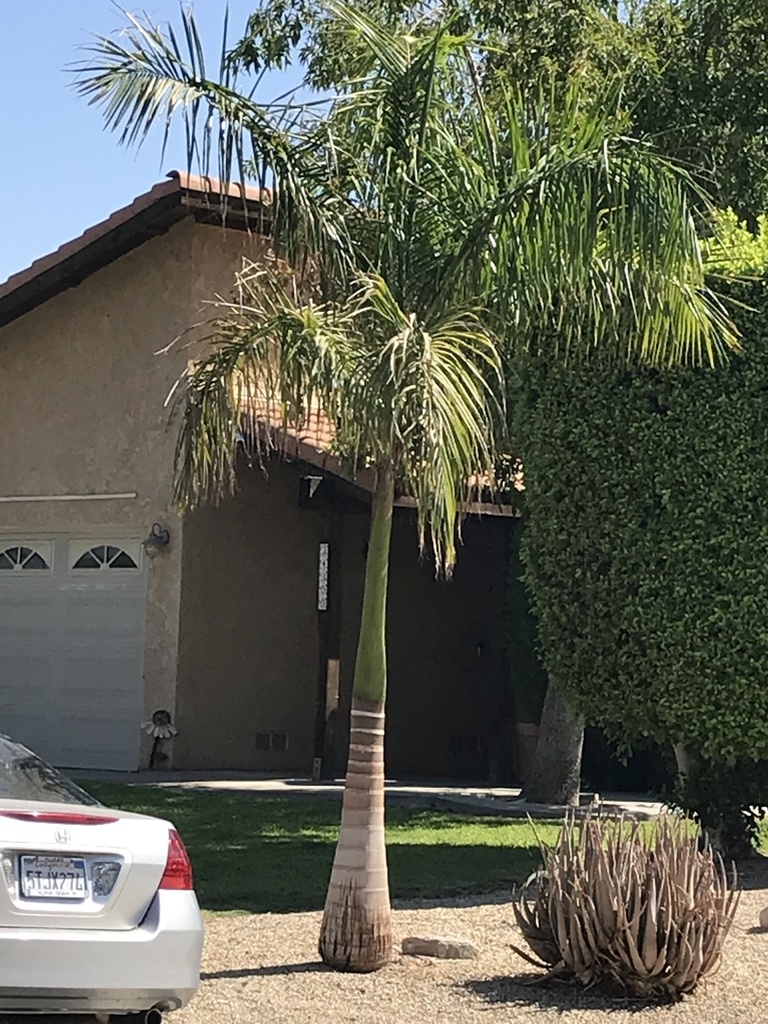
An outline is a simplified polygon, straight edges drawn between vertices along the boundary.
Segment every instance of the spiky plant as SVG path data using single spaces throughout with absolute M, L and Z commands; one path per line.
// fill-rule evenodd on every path
M 513 946 L 516 952 L 531 963 L 549 968 L 550 976 L 572 977 L 586 986 L 605 982 L 644 998 L 678 998 L 694 990 L 702 978 L 718 969 L 724 942 L 733 921 L 739 898 L 735 868 L 730 879 L 720 856 L 701 844 L 700 835 L 688 819 L 663 817 L 651 830 L 613 818 L 591 815 L 580 821 L 570 814 L 554 847 L 542 849 L 545 868 L 530 879 L 513 908 L 517 923 L 534 956 Z

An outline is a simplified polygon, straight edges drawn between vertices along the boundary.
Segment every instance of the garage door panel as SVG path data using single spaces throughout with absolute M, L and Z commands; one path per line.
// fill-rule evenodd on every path
M 3 685 L 0 700 L 0 728 L 14 736 L 13 723 L 23 722 L 25 728 L 39 720 L 55 719 L 56 707 L 55 687 L 50 686 L 55 664 L 46 653 L 10 655 L 4 663 L 7 665 L 9 685 Z M 15 685 L 19 679 L 24 685 Z
M 126 746 L 119 748 L 113 746 L 97 747 L 77 745 L 70 748 L 59 746 L 57 750 L 57 766 L 66 769 L 88 769 L 114 771 L 126 771 L 126 762 L 135 761 L 135 752 L 132 746 Z
M 114 717 L 111 710 L 118 707 L 136 709 L 136 680 L 140 665 L 136 658 L 127 656 L 123 659 L 70 659 L 57 681 L 60 699 L 57 704 L 65 714 L 72 707 L 79 713 L 90 713 L 93 707 L 102 707 L 105 718 Z
M 45 704 L 20 710 L 12 709 L 0 711 L 0 730 L 22 743 L 29 746 L 43 757 L 46 752 L 37 744 L 42 743 L 47 747 L 52 733 L 55 719 L 47 712 Z
M 125 770 L 126 761 L 136 756 L 133 744 L 124 740 L 118 744 L 110 734 L 102 736 L 92 732 L 86 739 L 71 743 L 65 740 L 59 740 L 57 747 L 57 762 L 59 766 L 66 768 L 100 769 L 107 770 Z
M 67 653 L 67 658 L 76 658 L 84 652 L 88 655 L 93 651 L 101 652 L 105 647 L 109 647 L 108 660 L 120 658 L 123 653 L 135 653 L 135 635 L 139 628 L 139 623 L 133 632 L 107 626 L 90 629 L 73 627 L 67 639 L 66 647 L 61 648 Z
M 139 727 L 142 715 L 142 677 L 147 583 L 135 542 L 121 542 L 132 554 L 136 570 L 113 569 L 114 551 L 103 544 L 95 549 L 101 560 L 92 572 L 73 569 L 74 560 L 93 547 L 94 542 L 59 538 L 42 551 L 54 568 L 49 572 L 24 571 L 23 565 L 0 573 L 0 671 L 0 731 L 6 731 L 55 763 L 68 767 L 131 769 L 138 767 Z M 22 557 L 14 554 L 16 564 Z
M 135 598 L 129 601 L 114 601 L 110 595 L 101 595 L 100 601 L 82 602 L 75 608 L 69 608 L 61 629 L 66 632 L 68 644 L 83 643 L 91 644 L 95 641 L 100 646 L 106 646 L 112 641 L 120 642 L 127 639 L 132 647 L 135 643 L 136 633 L 140 628 L 143 615 L 136 606 Z
M 127 745 L 133 750 L 134 744 L 133 735 L 127 737 L 113 715 L 109 716 L 95 713 L 91 714 L 83 713 L 57 716 L 57 727 L 60 733 L 57 742 L 62 749 L 69 749 L 101 747 L 105 749 Z M 127 707 L 123 710 L 133 710 Z
M 7 731 L 15 740 L 35 751 L 43 759 L 50 760 L 58 751 L 52 738 L 53 734 L 52 723 L 41 718 L 20 717 L 12 720 Z
M 49 635 L 51 618 L 54 612 L 54 601 L 51 595 L 44 595 L 25 593 L 7 595 L 3 586 L 4 581 L 0 578 L 0 640 L 4 644 L 23 643 L 26 638 L 45 637 Z M 23 590 L 20 585 L 16 590 Z
M 5 649 L 2 653 L 2 672 L 3 684 L 0 688 L 0 707 L 7 704 L 18 706 L 24 702 L 24 695 L 39 688 L 43 692 L 47 692 L 47 682 L 50 672 L 50 658 L 35 652 L 17 648 L 9 651 Z M 23 689 L 14 684 L 14 680 L 22 677 L 27 681 Z

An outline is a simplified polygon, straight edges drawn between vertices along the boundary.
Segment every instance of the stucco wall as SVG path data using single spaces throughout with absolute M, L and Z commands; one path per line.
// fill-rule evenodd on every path
M 311 769 L 320 637 L 316 608 L 318 544 L 330 538 L 330 515 L 317 498 L 299 507 L 300 469 L 274 462 L 266 480 L 258 469 L 241 469 L 239 493 L 216 508 L 205 507 L 186 518 L 183 576 L 175 767 L 192 769 L 229 768 L 309 773 Z M 437 776 L 486 780 L 497 757 L 501 773 L 512 754 L 510 735 L 501 733 L 502 718 L 511 711 L 509 678 L 503 651 L 503 615 L 510 521 L 500 519 L 469 522 L 453 581 L 436 580 L 430 560 L 419 559 L 413 515 L 398 509 L 394 520 L 388 613 L 387 771 L 392 776 Z M 347 501 L 343 515 L 341 577 L 330 580 L 333 591 L 341 588 L 340 635 L 331 645 L 341 662 L 341 703 L 326 742 L 324 770 L 343 776 L 352 678 L 359 625 L 368 525 L 366 512 L 353 512 Z M 289 736 L 287 751 L 259 750 L 257 738 L 272 732 Z
M 262 237 L 243 231 L 231 231 L 215 225 L 198 224 L 193 227 L 191 234 L 191 270 L 189 280 L 196 324 L 216 313 L 210 302 L 218 296 L 229 298 L 233 289 L 235 272 L 241 269 L 244 260 L 256 262 L 264 256 L 265 242 Z
M 0 502 L 0 535 L 70 534 L 91 537 L 144 538 L 156 520 L 171 529 L 171 546 L 148 565 L 144 703 L 146 714 L 161 706 L 174 712 L 175 703 L 183 521 L 172 510 L 171 491 L 175 430 L 169 428 L 165 397 L 195 350 L 188 347 L 195 335 L 188 335 L 166 354 L 156 354 L 206 314 L 203 299 L 230 288 L 233 272 L 244 250 L 258 256 L 262 242 L 246 234 L 198 224 L 189 218 L 88 277 L 83 282 L 0 329 L 0 358 L 3 368 L 2 443 L 0 447 L 0 497 L 136 493 L 136 498 L 80 501 Z
M 254 769 L 309 772 L 312 764 L 315 703 L 318 669 L 317 622 L 317 573 L 318 545 L 324 537 L 324 516 L 299 506 L 300 469 L 273 463 L 266 479 L 259 469 L 241 468 L 239 493 L 216 507 L 204 506 L 186 518 L 185 531 L 177 719 L 180 733 L 175 742 L 175 767 Z M 259 749 L 257 735 L 284 734 L 288 743 L 285 751 Z
M 186 221 L 97 272 L 80 284 L 0 329 L 0 351 L 6 400 L 3 404 L 4 443 L 0 449 L 0 489 L 3 494 L 47 494 L 138 491 L 138 499 L 107 505 L 90 502 L 62 506 L 42 503 L 0 507 L 0 529 L 16 525 L 47 530 L 54 524 L 85 528 L 102 524 L 105 518 L 126 528 L 143 529 L 149 518 L 167 510 L 170 484 L 168 470 L 173 441 L 167 433 L 164 400 L 185 359 L 179 351 L 160 358 L 155 353 L 187 326 L 191 300 L 190 280 L 192 224 Z

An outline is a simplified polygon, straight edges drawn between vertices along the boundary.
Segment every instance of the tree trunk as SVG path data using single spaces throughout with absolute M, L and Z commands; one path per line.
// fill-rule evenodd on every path
M 319 950 L 323 962 L 338 970 L 365 972 L 379 969 L 391 959 L 392 933 L 384 825 L 384 747 L 386 668 L 385 626 L 390 539 L 394 496 L 394 475 L 392 465 L 379 466 L 373 500 L 372 517 L 366 567 L 362 614 L 354 674 L 348 766 L 343 797 L 341 825 L 320 933 Z
M 547 688 L 541 719 L 538 742 L 532 770 L 524 788 L 523 795 L 530 802 L 574 806 L 579 804 L 581 761 L 584 733 L 584 723 L 582 718 L 571 712 L 563 696 L 550 681 Z
M 696 771 L 697 765 L 697 758 L 690 750 L 680 743 L 674 743 L 673 746 L 677 769 L 677 780 L 679 785 L 684 788 L 686 783 Z

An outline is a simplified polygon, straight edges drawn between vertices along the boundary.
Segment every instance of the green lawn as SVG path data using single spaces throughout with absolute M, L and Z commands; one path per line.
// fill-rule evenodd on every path
M 265 798 L 256 794 L 149 788 L 93 782 L 84 786 L 106 805 L 167 818 L 178 827 L 192 858 L 200 906 L 210 911 L 273 912 L 320 909 L 323 905 L 338 828 L 340 802 L 314 797 Z M 524 880 L 540 861 L 535 831 L 526 821 L 462 815 L 394 807 L 387 812 L 392 897 L 438 897 L 505 889 Z M 536 832 L 549 843 L 557 835 L 557 823 L 536 823 Z

